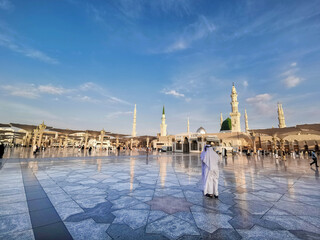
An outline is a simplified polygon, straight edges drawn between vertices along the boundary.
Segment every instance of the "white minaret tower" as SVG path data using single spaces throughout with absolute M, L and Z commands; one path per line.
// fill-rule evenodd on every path
M 233 82 L 231 97 L 232 101 L 231 102 L 232 112 L 230 113 L 231 119 L 232 128 L 232 132 L 241 132 L 240 119 L 241 114 L 239 113 L 238 108 L 238 104 L 239 104 L 237 100 L 237 94 L 236 89 Z
M 220 128 L 221 128 L 223 121 L 223 117 L 221 112 L 220 117 Z
M 190 131 L 189 120 L 189 118 L 188 116 L 187 123 L 187 132 L 189 135 Z
M 136 103 L 135 105 L 134 112 L 133 121 L 132 136 L 132 137 L 136 137 Z
M 282 105 L 281 103 L 278 103 L 278 112 L 279 128 L 284 128 L 286 127 L 284 114 L 283 110 Z
M 160 125 L 161 131 L 161 136 L 167 136 L 167 126 L 165 122 L 165 108 L 163 105 L 162 119 L 161 119 L 162 121 Z
M 245 130 L 247 133 L 249 129 L 248 122 L 248 118 L 247 113 L 245 108 L 245 117 L 244 115 L 245 119 Z

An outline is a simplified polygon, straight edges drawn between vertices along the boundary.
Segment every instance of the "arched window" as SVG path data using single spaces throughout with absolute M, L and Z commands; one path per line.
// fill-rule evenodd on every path
M 198 144 L 196 140 L 192 140 L 191 145 L 191 150 L 195 150 L 194 151 L 198 150 Z

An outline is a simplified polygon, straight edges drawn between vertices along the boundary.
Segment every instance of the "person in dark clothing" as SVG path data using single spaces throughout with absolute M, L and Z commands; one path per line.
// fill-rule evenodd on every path
M 3 156 L 4 152 L 4 146 L 1 142 L 0 144 L 0 160 Z
M 117 150 L 118 155 L 120 155 L 120 145 L 119 147 L 118 145 Z
M 310 165 L 311 167 L 314 163 L 318 169 L 318 166 L 319 168 L 317 161 L 317 156 L 315 152 L 313 151 L 312 150 L 311 156 L 313 160 L 314 161 L 310 163 Z

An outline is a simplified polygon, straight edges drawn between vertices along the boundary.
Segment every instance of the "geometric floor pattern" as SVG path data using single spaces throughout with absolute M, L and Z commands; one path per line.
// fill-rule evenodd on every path
M 310 159 L 289 159 L 285 162 L 269 157 L 254 157 L 236 156 L 220 160 L 219 199 L 204 197 L 201 190 L 201 163 L 198 154 L 178 154 L 164 153 L 157 155 L 116 156 L 51 158 L 37 159 L 8 159 L 0 170 L 0 239 L 35 239 L 30 216 L 30 200 L 26 199 L 25 189 L 29 188 L 23 180 L 21 172 L 22 164 L 28 166 L 40 184 L 37 188 L 43 189 L 64 225 L 74 239 L 283 239 L 320 239 L 320 186 L 319 173 L 315 168 L 311 169 L 309 165 Z M 55 226 L 52 222 L 52 233 Z

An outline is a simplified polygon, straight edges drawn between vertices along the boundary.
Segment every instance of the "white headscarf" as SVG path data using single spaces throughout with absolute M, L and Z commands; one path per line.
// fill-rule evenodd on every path
M 219 170 L 218 165 L 219 158 L 218 154 L 214 151 L 212 147 L 205 147 L 203 152 L 201 154 L 201 159 L 205 165 L 209 168 L 210 171 L 217 171 Z

